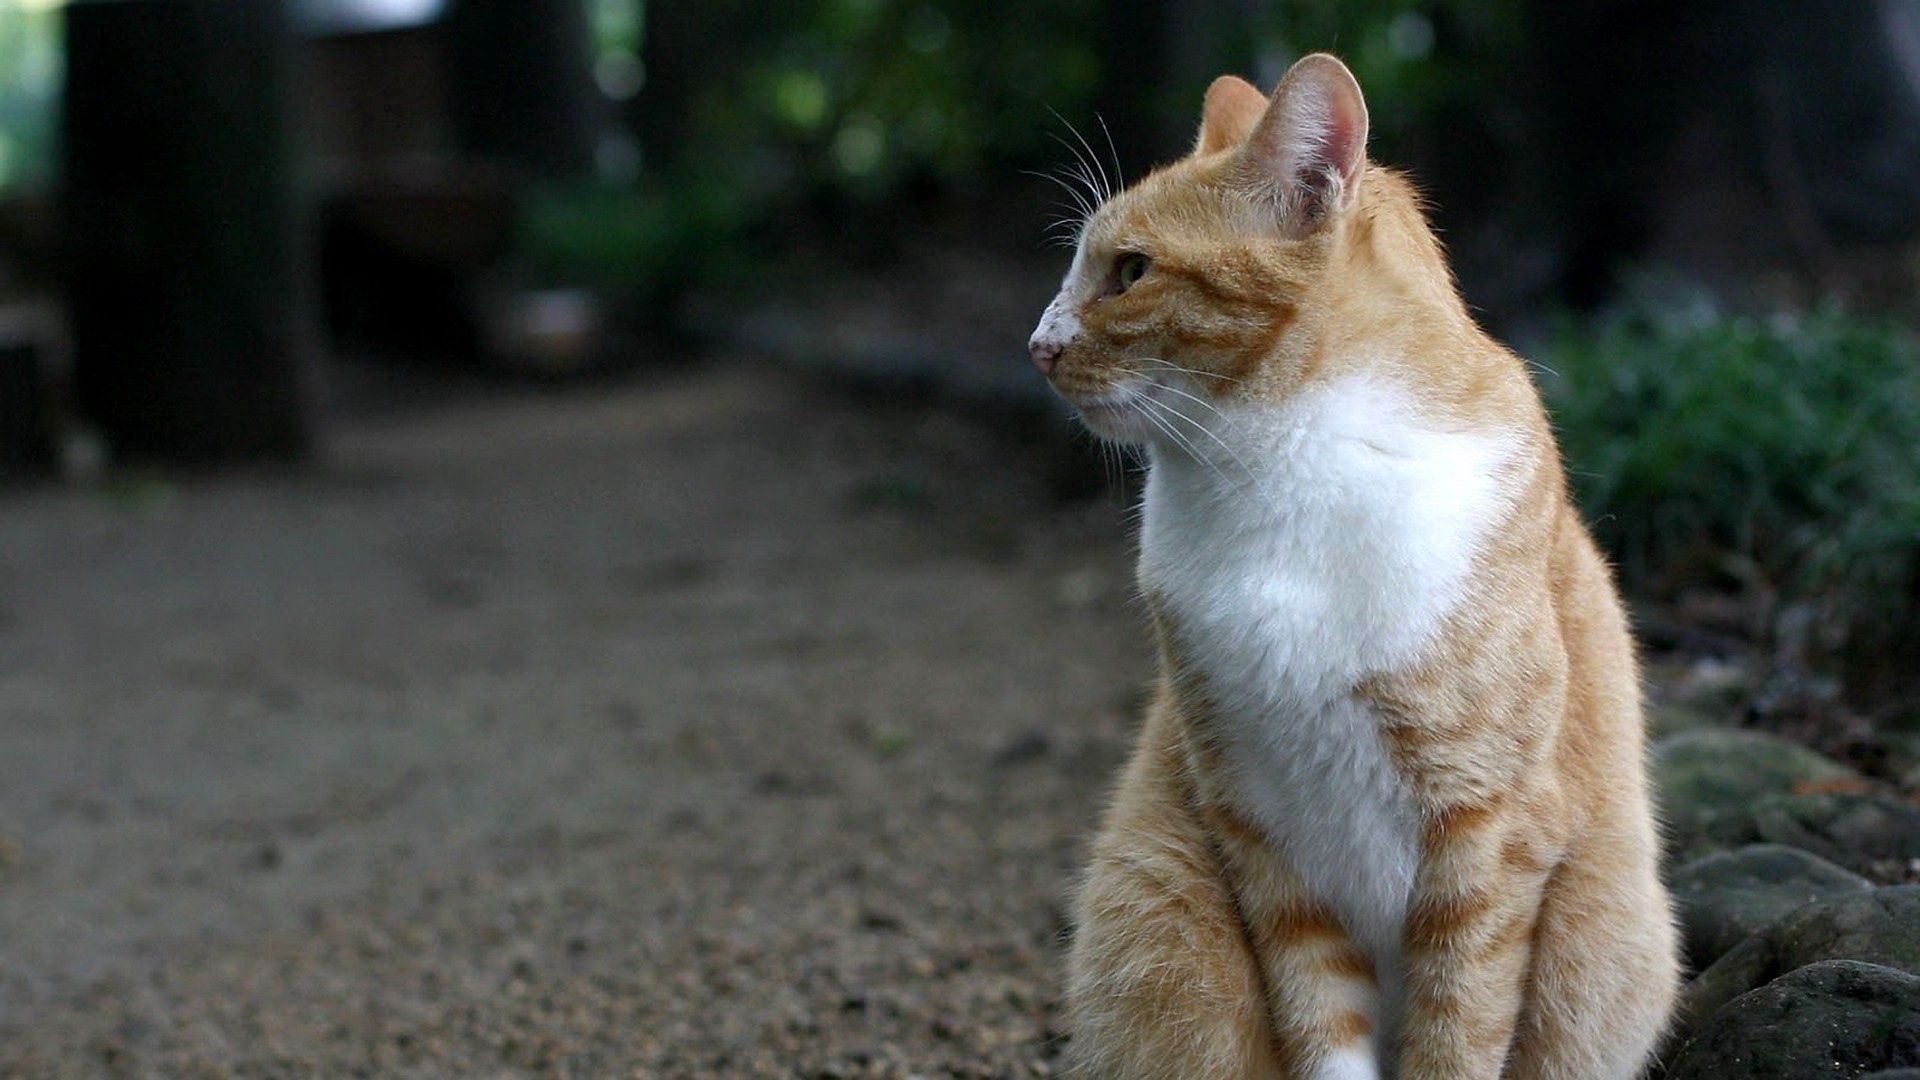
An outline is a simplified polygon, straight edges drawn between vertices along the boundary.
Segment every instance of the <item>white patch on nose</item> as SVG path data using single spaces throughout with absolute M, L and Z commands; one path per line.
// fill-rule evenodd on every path
M 1045 309 L 1030 339 L 1030 348 L 1046 345 L 1053 345 L 1063 349 L 1081 334 L 1082 327 L 1064 288 Z

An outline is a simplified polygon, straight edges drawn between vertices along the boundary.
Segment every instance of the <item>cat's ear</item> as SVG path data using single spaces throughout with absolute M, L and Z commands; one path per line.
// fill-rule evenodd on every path
M 1205 95 L 1202 121 L 1195 148 L 1196 155 L 1206 155 L 1230 148 L 1243 143 L 1260 119 L 1267 106 L 1267 97 L 1246 80 L 1230 75 L 1222 75 L 1210 85 Z
M 1293 65 L 1281 82 L 1240 152 L 1239 166 L 1245 182 L 1256 195 L 1272 203 L 1285 224 L 1296 229 L 1310 228 L 1351 208 L 1357 200 L 1365 166 L 1368 113 L 1360 87 L 1349 69 L 1337 58 L 1323 53 L 1306 56 Z

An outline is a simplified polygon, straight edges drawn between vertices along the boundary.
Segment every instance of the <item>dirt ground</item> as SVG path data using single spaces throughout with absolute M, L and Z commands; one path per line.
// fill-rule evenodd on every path
M 1121 500 L 1058 501 L 1030 449 L 974 419 L 851 398 L 765 369 L 721 364 L 600 391 L 494 398 L 349 422 L 319 470 L 0 495 L 0 1076 L 1025 1076 L 1050 1072 L 1063 895 L 1131 727 L 1148 648 L 1131 590 Z

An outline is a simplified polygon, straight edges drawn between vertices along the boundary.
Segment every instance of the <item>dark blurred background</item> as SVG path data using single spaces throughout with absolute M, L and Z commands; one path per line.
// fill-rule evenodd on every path
M 321 624 L 366 627 L 388 694 L 415 694 L 414 675 L 380 665 L 443 638 L 393 612 L 452 611 L 490 651 L 439 656 L 448 669 L 515 663 L 525 626 L 490 625 L 503 595 L 570 625 L 613 590 L 667 617 L 626 627 L 652 672 L 660 642 L 811 626 L 767 646 L 787 674 L 825 665 L 831 625 L 867 595 L 835 593 L 876 550 L 913 543 L 958 560 L 913 571 L 934 597 L 965 589 L 982 566 L 1126 635 L 1123 505 L 1137 474 L 1108 475 L 1026 364 L 1024 341 L 1067 259 L 1045 239 L 1063 209 L 1056 176 L 1087 158 L 1130 179 L 1186 150 L 1207 81 L 1233 71 L 1267 88 L 1304 51 L 1334 50 L 1354 67 L 1373 109 L 1373 158 L 1409 172 L 1428 195 L 1466 296 L 1486 324 L 1537 364 L 1583 502 L 1631 594 L 1664 724 L 1700 717 L 1793 735 L 1889 782 L 1920 765 L 1920 32 L 1920 1 L 1256 0 L 1147 1 L 727 0 L 8 0 L 0 5 L 0 482 L 1 711 L 62 725 L 116 669 L 126 696 L 103 713 L 142 730 L 184 665 L 211 665 L 270 714 L 325 726 L 322 686 L 348 646 L 273 636 L 277 606 L 346 597 Z M 975 638 L 901 647 L 902 672 L 999 666 L 988 611 Z M 897 761 L 917 706 L 831 721 L 877 762 Z M 754 710 L 804 708 L 750 660 L 714 653 L 702 685 L 754 685 Z M 1008 721 L 987 759 L 1061 755 L 1064 736 Z M 641 732 L 679 732 L 673 696 L 608 708 Z M 773 764 L 748 776 L 754 798 L 805 792 L 819 777 Z M 95 732 L 49 769 L 90 800 L 109 782 L 85 770 Z M 545 670 L 560 698 L 593 681 L 557 656 Z M 769 554 L 812 529 L 823 537 L 816 562 Z M 791 586 L 782 614 L 727 605 Z M 1143 676 L 1125 653 L 1103 677 L 1121 687 Z M 1008 717 L 1061 708 L 1006 694 Z M 943 625 L 949 610 L 931 599 L 910 618 Z M 274 826 L 258 858 L 290 859 Z M 149 669 L 122 656 L 190 652 Z M 382 523 L 351 525 L 364 496 Z M 0 890 L 10 858 L 0 815 Z
M 647 5 L 640 0 L 322 0 L 55 4 L 41 0 L 0 11 L 0 251 L 6 461 L 16 473 L 117 463 L 304 459 L 323 445 L 330 409 L 493 378 L 564 379 L 631 372 L 702 352 L 744 351 L 851 368 L 899 385 L 1044 401 L 1018 360 L 1021 339 L 1063 258 L 1042 245 L 1061 198 L 1044 175 L 1087 155 L 1131 178 L 1182 149 L 1193 129 L 1199 87 L 1224 70 L 1270 85 L 1303 49 L 1330 48 L 1351 61 L 1373 103 L 1375 157 L 1409 171 L 1429 195 L 1467 296 L 1488 324 L 1542 362 L 1585 493 L 1632 582 L 1659 592 L 1702 575 L 1770 596 L 1863 588 L 1881 605 L 1913 591 L 1915 380 L 1906 334 L 1915 313 L 1920 193 L 1920 7 L 1895 0 L 1830 5 L 1489 0 L 980 5 L 855 0 Z

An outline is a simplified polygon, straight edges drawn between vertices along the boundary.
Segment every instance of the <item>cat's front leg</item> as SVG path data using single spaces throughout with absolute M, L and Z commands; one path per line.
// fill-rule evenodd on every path
M 1197 875 L 1182 884 L 1149 868 L 1096 859 L 1079 901 L 1079 921 L 1068 964 L 1069 1075 L 1094 1080 L 1281 1080 L 1258 976 L 1223 891 Z
M 1377 1080 L 1382 1074 L 1378 1059 L 1381 993 L 1379 973 L 1333 909 L 1316 900 L 1264 831 L 1223 804 L 1208 803 L 1200 814 L 1219 845 L 1228 881 L 1246 926 L 1248 939 L 1260 964 L 1283 1075 L 1304 1080 Z
M 1515 808 L 1516 798 L 1494 796 L 1430 810 L 1423 832 L 1423 853 L 1405 934 L 1405 981 L 1397 1076 L 1401 1080 L 1496 1080 L 1502 1074 L 1523 1002 L 1533 934 L 1550 858 L 1527 833 L 1525 816 Z
M 1106 1080 L 1281 1080 L 1260 975 L 1213 843 L 1196 818 L 1177 720 L 1164 700 L 1152 710 L 1094 848 L 1090 867 L 1076 899 L 1076 929 L 1069 956 L 1066 1001 L 1070 1034 L 1067 1052 L 1071 1075 Z

